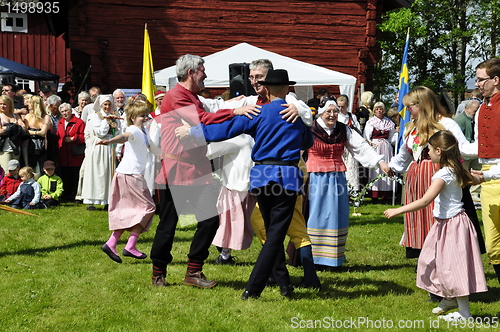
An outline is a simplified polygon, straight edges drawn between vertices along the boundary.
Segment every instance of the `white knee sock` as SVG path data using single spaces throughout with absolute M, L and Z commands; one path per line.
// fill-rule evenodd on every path
M 458 303 L 459 308 L 459 312 L 462 316 L 466 318 L 471 317 L 470 311 L 469 304 L 468 296 L 464 296 L 460 297 L 456 297 L 456 299 Z

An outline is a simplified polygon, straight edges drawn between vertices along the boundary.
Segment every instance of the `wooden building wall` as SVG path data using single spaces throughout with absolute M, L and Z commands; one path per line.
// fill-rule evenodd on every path
M 104 92 L 111 92 L 115 87 L 130 88 L 141 88 L 144 24 L 147 23 L 152 47 L 154 69 L 158 70 L 173 65 L 180 55 L 188 53 L 205 56 L 243 42 L 290 57 L 355 76 L 359 83 L 365 83 L 367 89 L 371 87 L 371 69 L 379 56 L 379 49 L 376 44 L 376 23 L 384 9 L 384 0 L 290 1 L 271 0 L 263 1 L 229 0 L 180 0 L 133 2 L 121 0 L 69 0 L 69 48 L 89 56 L 91 67 L 91 84 L 101 86 Z M 73 62 L 79 62 L 74 57 Z
M 66 47 L 65 33 L 57 37 L 50 33 L 45 18 L 42 14 L 30 14 L 28 17 L 28 33 L 0 32 L 0 56 L 16 62 L 55 74 L 59 75 L 62 83 L 67 81 L 66 76 L 71 67 L 70 50 Z

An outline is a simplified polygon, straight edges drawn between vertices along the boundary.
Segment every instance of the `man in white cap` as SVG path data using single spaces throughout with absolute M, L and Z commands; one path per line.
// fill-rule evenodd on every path
M 155 110 L 151 115 L 153 118 L 161 114 L 161 105 L 166 92 L 162 91 L 157 91 L 154 97 L 155 103 L 157 104 L 157 108 Z

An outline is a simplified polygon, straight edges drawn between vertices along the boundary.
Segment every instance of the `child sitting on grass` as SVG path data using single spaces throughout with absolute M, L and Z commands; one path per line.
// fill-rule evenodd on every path
M 18 160 L 13 159 L 8 162 L 8 174 L 4 176 L 0 186 L 0 201 L 4 201 L 14 194 L 19 186 L 23 182 L 19 176 L 19 169 L 20 169 Z
M 30 167 L 26 166 L 19 170 L 19 176 L 23 182 L 19 186 L 14 194 L 8 198 L 5 202 L 8 203 L 12 203 L 12 207 L 19 209 L 21 208 L 26 209 L 30 209 L 45 208 L 44 204 L 40 202 L 40 194 L 41 196 L 40 186 L 34 179 L 34 170 Z
M 48 207 L 55 206 L 59 206 L 59 199 L 63 192 L 63 184 L 62 179 L 58 176 L 54 174 L 55 170 L 55 162 L 48 160 L 44 163 L 43 168 L 45 174 L 37 180 L 41 187 L 41 202 Z
M 441 168 L 433 175 L 431 185 L 422 198 L 402 207 L 387 210 L 383 213 L 388 219 L 400 214 L 420 210 L 427 206 L 434 200 L 434 208 L 433 212 L 435 220 L 424 242 L 418 262 L 417 273 L 417 287 L 424 289 L 443 298 L 437 307 L 431 311 L 438 316 L 458 307 L 459 310 L 439 317 L 449 322 L 462 322 L 471 317 L 468 299 L 469 294 L 487 291 L 486 282 L 475 228 L 463 208 L 462 197 L 462 187 L 472 183 L 473 177 L 462 165 L 462 159 L 458 146 L 458 141 L 450 131 L 444 130 L 435 133 L 428 141 L 430 158 L 433 163 L 439 163 Z

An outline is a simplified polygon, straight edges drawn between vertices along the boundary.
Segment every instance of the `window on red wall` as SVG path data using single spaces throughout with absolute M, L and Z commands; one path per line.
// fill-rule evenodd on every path
M 28 23 L 27 14 L 10 13 L 2 12 L 1 15 L 1 31 L 4 32 L 28 33 Z

